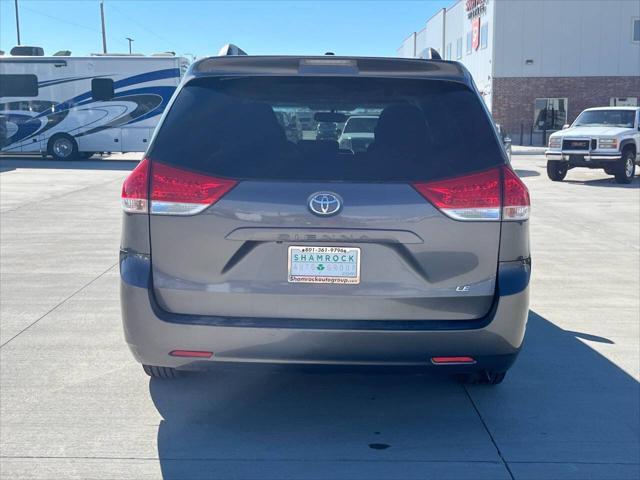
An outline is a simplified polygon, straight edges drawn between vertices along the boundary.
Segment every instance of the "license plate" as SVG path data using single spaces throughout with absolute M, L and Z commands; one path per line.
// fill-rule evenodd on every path
M 322 246 L 289 246 L 288 251 L 288 282 L 295 283 L 353 284 L 358 284 L 360 280 L 360 248 Z

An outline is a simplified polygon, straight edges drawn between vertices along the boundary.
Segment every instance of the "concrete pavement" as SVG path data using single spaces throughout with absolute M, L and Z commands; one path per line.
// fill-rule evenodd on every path
M 599 171 L 572 170 L 564 183 L 551 183 L 544 173 L 543 157 L 517 155 L 512 162 L 531 190 L 533 200 L 532 229 L 533 268 L 531 313 L 525 349 L 504 383 L 496 388 L 459 386 L 452 379 L 418 374 L 368 374 L 346 371 L 324 372 L 269 368 L 222 369 L 169 382 L 148 379 L 129 354 L 123 339 L 119 316 L 117 259 L 120 225 L 119 189 L 133 162 L 101 160 L 63 163 L 17 159 L 0 159 L 0 478 L 5 479 L 322 479 L 331 478 L 352 479 L 637 479 L 640 475 L 640 296 L 640 177 L 631 186 L 621 186 Z

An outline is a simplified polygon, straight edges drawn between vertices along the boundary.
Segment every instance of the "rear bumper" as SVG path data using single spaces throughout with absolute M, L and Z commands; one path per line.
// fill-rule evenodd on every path
M 152 293 L 150 263 L 146 256 L 123 253 L 121 257 L 121 304 L 125 337 L 134 356 L 140 363 L 186 369 L 197 369 L 221 362 L 246 362 L 314 364 L 409 366 L 430 367 L 432 356 L 473 356 L 478 363 L 470 366 L 439 366 L 433 368 L 461 371 L 486 368 L 505 371 L 514 360 L 522 344 L 528 312 L 530 265 L 529 261 L 503 262 L 499 270 L 498 287 L 500 293 L 486 318 L 470 321 L 424 321 L 420 322 L 308 320 L 250 319 L 183 316 L 163 312 L 156 304 Z M 170 356 L 169 352 L 177 349 L 215 352 L 209 360 L 196 360 Z

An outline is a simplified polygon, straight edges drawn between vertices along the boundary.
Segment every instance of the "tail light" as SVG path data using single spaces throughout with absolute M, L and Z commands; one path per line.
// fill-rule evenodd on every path
M 456 220 L 471 221 L 527 220 L 529 216 L 530 201 L 527 188 L 513 171 L 508 166 L 504 166 L 485 171 L 451 179 L 422 183 L 413 183 L 414 188 L 425 198 L 446 215 Z
M 513 170 L 505 166 L 502 170 L 503 200 L 502 198 L 502 219 L 515 221 L 526 220 L 529 218 L 530 206 L 530 199 L 528 190 L 524 184 Z
M 121 197 L 122 201 L 122 207 L 125 212 L 132 213 L 148 213 L 148 198 L 149 170 L 150 166 L 147 159 L 143 159 L 128 176 L 123 184 Z
M 222 179 L 184 170 L 156 162 L 151 163 L 148 159 L 144 159 L 132 172 L 125 181 L 122 194 L 123 208 L 128 213 L 146 213 L 168 215 L 191 215 L 196 214 L 218 201 L 238 183 L 234 180 Z

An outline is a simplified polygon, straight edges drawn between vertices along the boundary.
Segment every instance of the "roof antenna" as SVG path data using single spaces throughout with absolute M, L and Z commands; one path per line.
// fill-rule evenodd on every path
M 442 60 L 442 58 L 438 51 L 435 49 L 430 47 L 426 49 L 425 55 L 425 59 L 434 60 Z
M 336 54 L 333 52 L 328 51 L 327 53 L 326 51 L 324 55 L 333 56 Z
M 243 50 L 237 46 L 233 44 L 226 44 L 219 50 L 218 55 L 219 56 L 228 56 L 247 55 L 247 53 Z

